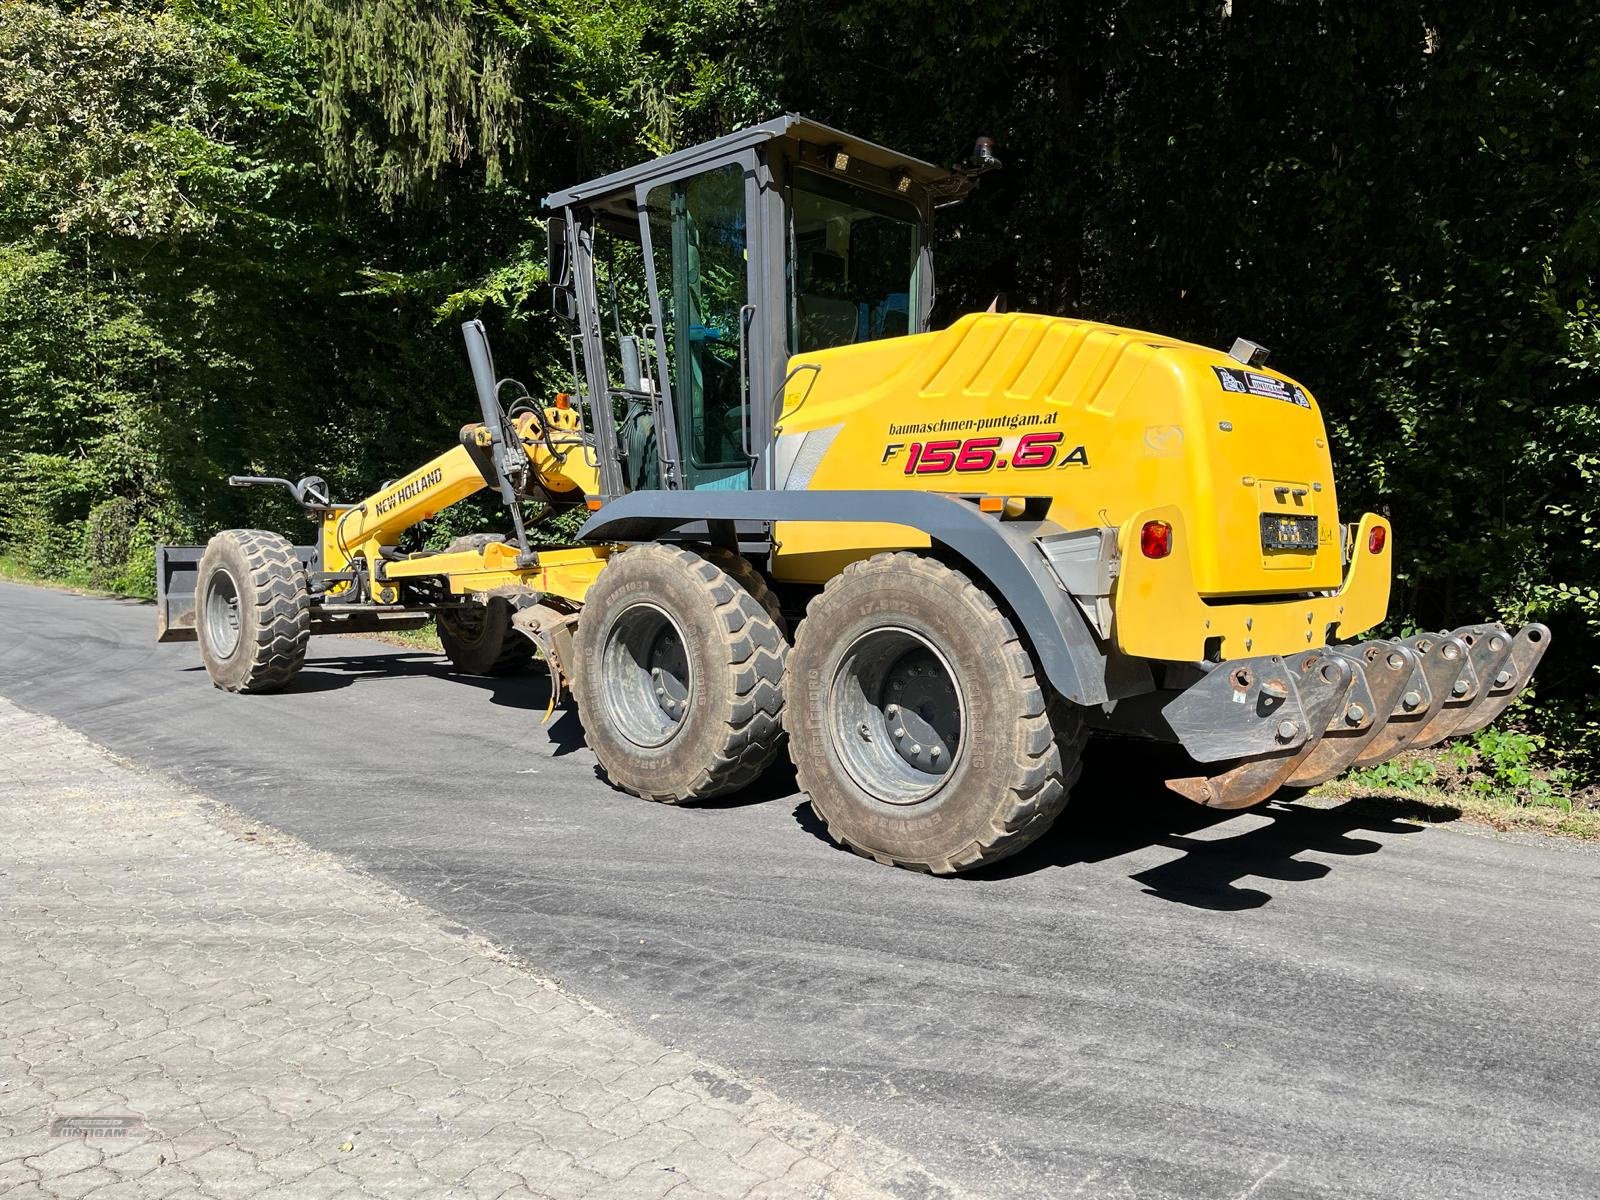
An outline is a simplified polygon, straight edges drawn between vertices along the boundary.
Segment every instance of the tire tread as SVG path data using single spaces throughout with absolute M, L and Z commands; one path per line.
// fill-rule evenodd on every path
M 892 571 L 918 576 L 935 593 L 952 595 L 998 650 L 1009 684 L 1022 699 L 1025 751 L 1003 799 L 990 815 L 981 832 L 967 845 L 941 858 L 908 857 L 853 839 L 848 824 L 827 812 L 826 789 L 818 787 L 817 771 L 827 772 L 827 764 L 810 762 L 808 755 L 794 755 L 799 790 L 806 793 L 832 836 L 859 854 L 882 863 L 939 874 L 967 871 L 1012 855 L 1038 838 L 1059 815 L 1080 772 L 1087 728 L 1080 713 L 1068 703 L 1048 694 L 1022 638 L 994 600 L 964 573 L 937 560 L 909 551 L 882 553 L 849 565 L 812 598 L 796 634 L 796 658 L 807 657 L 810 639 L 832 636 L 827 615 L 832 605 L 829 594 L 861 574 Z M 791 692 L 802 684 L 791 676 L 786 710 L 792 723 L 800 710 L 801 698 Z
M 722 718 L 723 736 L 712 757 L 681 794 L 664 794 L 613 779 L 620 788 L 652 801 L 675 804 L 709 799 L 743 789 L 760 777 L 783 746 L 783 683 L 790 646 L 782 625 L 775 618 L 770 595 L 760 574 L 739 556 L 747 571 L 730 570 L 722 555 L 658 543 L 629 548 L 618 556 L 623 561 L 636 555 L 657 559 L 657 569 L 682 573 L 703 596 L 726 637 L 726 660 L 736 667 L 734 693 Z M 584 622 L 579 619 L 578 638 L 585 637 Z M 581 709 L 585 698 L 580 688 L 577 698 Z M 585 661 L 585 652 L 580 649 L 576 659 Z
M 244 557 L 249 578 L 239 581 L 241 605 L 252 604 L 256 616 L 254 647 L 242 644 L 240 649 L 249 652 L 249 667 L 241 681 L 216 684 L 226 690 L 243 693 L 264 693 L 283 689 L 303 667 L 310 634 L 310 604 L 305 568 L 287 538 L 273 532 L 253 529 L 235 529 L 218 532 L 211 542 L 232 541 Z

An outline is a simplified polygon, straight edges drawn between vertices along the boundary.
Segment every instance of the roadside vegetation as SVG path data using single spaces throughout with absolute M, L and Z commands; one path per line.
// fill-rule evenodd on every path
M 1006 165 L 941 227 L 938 319 L 985 307 L 1000 292 L 1012 308 L 1091 316 L 1223 346 L 1245 334 L 1316 392 L 1327 416 L 1344 510 L 1388 513 L 1397 531 L 1393 629 L 1447 628 L 1488 615 L 1550 623 L 1555 637 L 1530 702 L 1464 748 L 1399 762 L 1341 785 L 1487 805 L 1580 825 L 1592 819 L 1600 764 L 1600 295 L 1599 8 L 1572 0 L 1517 11 L 1487 0 L 1369 6 L 1117 0 L 1068 11 L 1052 1 L 486 0 L 359 6 L 320 0 L 120 0 L 75 4 L 0 1 L 0 571 L 126 595 L 150 595 L 157 540 L 199 541 L 218 527 L 261 526 L 310 533 L 284 495 L 226 488 L 226 474 L 326 475 L 338 495 L 358 495 L 434 453 L 473 406 L 456 324 L 481 315 L 493 330 L 499 361 L 537 393 L 569 387 L 561 331 L 545 310 L 539 197 L 546 191 L 788 109 L 950 161 L 989 133 Z
M 1600 789 L 1566 768 L 1545 765 L 1551 760 L 1540 737 L 1518 728 L 1516 716 L 1467 738 L 1430 751 L 1407 754 L 1372 768 L 1355 771 L 1316 790 L 1315 795 L 1334 798 L 1377 798 L 1405 801 L 1410 812 L 1430 821 L 1443 822 L 1465 817 L 1502 829 L 1519 828 L 1600 841 Z

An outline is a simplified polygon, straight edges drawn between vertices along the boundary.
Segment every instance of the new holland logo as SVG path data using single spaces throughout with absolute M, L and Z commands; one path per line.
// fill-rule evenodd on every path
M 409 501 L 442 481 L 442 467 L 434 470 L 405 485 L 377 502 L 376 511 L 379 516 L 385 515 L 398 505 Z

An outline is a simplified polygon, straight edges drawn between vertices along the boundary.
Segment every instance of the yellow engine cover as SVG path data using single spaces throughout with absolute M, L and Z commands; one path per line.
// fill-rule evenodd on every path
M 1050 518 L 1063 529 L 1118 528 L 1145 510 L 1174 506 L 1183 515 L 1180 553 L 1201 601 L 1336 591 L 1343 582 L 1343 547 L 1327 435 L 1317 403 L 1307 389 L 1275 371 L 1247 367 L 1215 349 L 1093 322 L 1024 314 L 975 314 L 943 331 L 794 356 L 779 423 L 775 483 L 779 488 L 900 489 L 1047 498 Z M 867 523 L 845 526 L 790 522 L 775 529 L 774 572 L 782 579 L 822 583 L 848 561 L 885 549 L 926 546 L 926 539 L 900 527 Z M 1315 517 L 1316 539 L 1303 547 L 1263 545 L 1309 529 Z M 1369 625 L 1383 616 L 1360 613 Z

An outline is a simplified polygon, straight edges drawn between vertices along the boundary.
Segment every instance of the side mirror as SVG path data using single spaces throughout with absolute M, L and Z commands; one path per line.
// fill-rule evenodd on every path
M 569 274 L 570 268 L 568 233 L 568 223 L 563 217 L 551 216 L 547 222 L 547 277 L 552 290 L 552 308 L 558 317 L 565 321 L 573 321 L 576 316 L 575 300 L 571 291 Z
M 552 288 L 552 310 L 561 321 L 569 323 L 576 321 L 577 315 L 576 300 L 574 295 L 570 289 L 560 286 Z
M 568 281 L 568 223 L 563 217 L 551 216 L 547 221 L 547 277 L 551 287 L 564 287 Z

